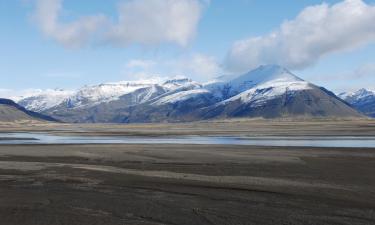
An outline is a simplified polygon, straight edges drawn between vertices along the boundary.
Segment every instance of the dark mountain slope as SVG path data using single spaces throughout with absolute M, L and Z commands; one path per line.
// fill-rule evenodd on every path
M 4 99 L 0 98 L 0 121 L 5 122 L 11 122 L 25 120 L 35 120 L 52 121 L 56 122 L 57 120 L 49 116 L 48 116 L 38 113 L 30 111 L 21 106 L 17 104 L 13 101 L 8 99 Z

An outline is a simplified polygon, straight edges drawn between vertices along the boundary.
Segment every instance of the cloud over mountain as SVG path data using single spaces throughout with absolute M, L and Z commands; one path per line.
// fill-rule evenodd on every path
M 325 55 L 354 49 L 375 41 L 375 5 L 367 4 L 361 0 L 345 0 L 336 4 L 332 5 L 325 3 L 305 8 L 300 13 L 295 19 L 282 23 L 280 27 L 268 34 L 263 36 L 253 37 L 235 42 L 229 52 L 225 61 L 225 64 L 228 69 L 234 71 L 245 71 L 258 65 L 263 64 L 279 64 L 294 69 L 302 69 L 312 65 Z
M 195 34 L 197 25 L 201 16 L 201 13 L 203 5 L 199 0 L 134 0 L 130 1 L 126 1 L 120 4 L 118 21 L 112 25 L 107 37 L 109 41 L 121 45 L 126 45 L 134 43 L 150 45 L 164 43 L 164 42 L 175 43 L 184 46 L 188 44 Z
M 166 43 L 170 43 L 185 46 L 193 39 L 204 7 L 209 1 L 193 0 L 131 0 L 122 2 L 119 6 L 117 19 L 113 21 L 106 16 L 102 14 L 81 17 L 70 22 L 66 22 L 60 17 L 63 12 L 63 0 L 36 0 L 35 9 L 33 14 L 33 18 L 39 28 L 45 36 L 54 40 L 66 47 L 71 48 L 80 47 L 94 40 L 120 46 L 127 46 L 132 44 L 149 45 L 157 45 Z
M 72 22 L 67 23 L 60 21 L 60 15 L 63 9 L 62 5 L 63 1 L 61 0 L 36 0 L 36 4 L 35 9 L 33 16 L 34 21 L 36 22 L 39 28 L 44 34 L 46 36 L 56 41 L 66 47 L 72 48 L 81 46 L 86 43 L 91 39 L 93 34 L 98 31 L 99 28 L 105 24 L 107 19 L 104 15 L 98 15 L 83 17 L 79 19 Z
M 124 75 L 129 79 L 140 78 L 155 78 L 155 76 L 161 76 L 172 77 L 180 75 L 184 76 L 188 76 L 195 80 L 202 81 L 206 81 L 212 79 L 217 76 L 223 73 L 223 71 L 216 58 L 208 55 L 195 53 L 181 56 L 177 56 L 173 59 L 160 59 L 162 58 L 154 59 L 136 59 L 128 61 L 125 65 L 124 70 Z

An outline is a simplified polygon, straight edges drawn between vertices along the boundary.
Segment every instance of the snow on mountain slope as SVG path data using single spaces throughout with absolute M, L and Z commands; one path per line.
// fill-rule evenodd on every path
M 169 91 L 173 91 L 180 88 L 193 87 L 193 86 L 198 87 L 202 86 L 201 85 L 201 84 L 190 79 L 185 77 L 184 77 L 179 76 L 172 79 L 167 80 L 163 83 L 160 85 L 165 88 Z
M 184 101 L 188 99 L 190 97 L 194 97 L 196 94 L 206 92 L 210 92 L 207 90 L 201 90 L 203 86 L 199 83 L 186 78 L 181 78 L 183 79 L 176 79 L 168 80 L 162 84 L 162 86 L 166 91 L 167 92 L 157 97 L 149 102 L 153 105 L 159 105 L 171 103 L 175 103 L 179 101 Z
M 252 117 L 274 118 L 287 116 L 330 117 L 336 117 L 361 116 L 361 114 L 343 102 L 332 93 L 323 88 L 317 86 L 303 80 L 282 67 L 272 65 L 270 66 L 262 66 L 246 74 L 232 80 L 222 85 L 223 100 L 216 103 L 210 106 L 200 109 L 200 117 L 207 119 L 211 118 Z
M 204 89 L 194 89 L 192 90 L 182 91 L 163 97 L 152 103 L 153 105 L 157 105 L 172 104 L 177 102 L 181 102 L 194 98 L 202 96 L 200 95 L 210 94 L 210 92 L 208 90 Z
M 303 82 L 303 80 L 299 78 L 286 69 L 282 67 L 275 65 L 267 65 L 265 66 L 261 66 L 254 70 L 250 71 L 250 72 L 230 81 L 229 84 L 232 90 L 236 94 L 250 89 L 260 85 L 264 87 L 268 85 L 272 87 L 273 83 L 277 86 L 287 86 L 290 84 L 298 82 Z
M 363 88 L 353 92 L 344 92 L 339 94 L 338 96 L 344 100 L 348 99 L 349 100 L 358 100 L 366 98 L 371 96 L 375 96 L 375 91 L 373 90 L 365 89 Z
M 368 116 L 375 117 L 375 90 L 365 89 L 364 88 L 354 92 L 345 92 L 338 95 L 339 97 L 353 106 L 354 108 Z
M 276 97 L 292 92 L 296 91 L 312 89 L 311 84 L 298 78 L 299 79 L 289 79 L 289 76 L 286 77 L 282 76 L 278 76 L 273 80 L 268 80 L 267 82 L 258 84 L 247 90 L 242 92 L 241 93 L 222 102 L 221 105 L 231 101 L 235 101 L 239 99 L 244 103 L 252 102 L 254 104 L 260 104 Z
M 142 98 L 138 103 L 143 103 L 149 100 L 155 93 L 159 93 L 161 91 L 158 89 L 162 88 L 171 93 L 176 92 L 187 89 L 195 89 L 201 87 L 200 83 L 195 82 L 190 79 L 182 77 L 183 78 L 179 77 L 164 81 L 159 79 L 146 80 L 123 82 L 102 84 L 97 86 L 93 86 L 85 87 L 79 90 L 73 97 L 69 98 L 69 104 L 75 107 L 88 106 L 96 105 L 104 102 L 108 102 L 116 100 L 121 96 L 133 93 L 138 90 L 142 89 L 147 88 L 146 93 L 143 93 Z
M 135 81 L 133 82 L 106 83 L 94 86 L 86 86 L 78 90 L 73 96 L 69 97 L 66 101 L 68 106 L 72 108 L 76 107 L 91 106 L 99 104 L 103 102 L 107 102 L 111 101 L 116 100 L 121 96 L 135 91 L 139 89 L 152 86 L 153 82 Z
M 157 96 L 161 95 L 161 94 L 166 92 L 166 90 L 162 87 L 156 84 L 148 88 L 143 92 L 139 95 L 135 96 L 135 102 L 139 104 L 142 103 L 144 103 L 152 99 Z
M 230 94 L 231 87 L 226 80 L 218 78 L 213 80 L 212 80 L 203 84 L 202 87 L 208 90 L 209 90 L 216 99 L 220 99 L 222 100 L 228 98 Z
M 62 107 L 73 108 L 82 108 L 94 106 L 101 103 L 114 101 L 119 99 L 121 96 L 133 93 L 141 89 L 145 89 L 140 96 L 133 96 L 136 98 L 140 98 L 138 102 L 135 98 L 135 102 L 139 103 L 143 103 L 150 100 L 158 93 L 171 92 L 186 89 L 191 89 L 198 88 L 202 85 L 187 78 L 179 76 L 169 79 L 163 79 L 159 78 L 135 81 L 123 81 L 90 86 L 85 86 L 75 91 L 53 90 L 35 90 L 27 95 L 14 97 L 13 99 L 26 108 L 30 110 L 41 112 L 54 108 L 61 104 Z M 163 89 L 166 91 L 159 91 Z
M 356 111 L 339 99 L 333 93 L 314 85 L 296 76 L 286 69 L 275 65 L 263 66 L 230 80 L 227 75 L 213 81 L 202 84 L 184 77 L 177 77 L 170 79 L 160 79 L 132 81 L 125 81 L 114 83 L 107 83 L 91 86 L 86 86 L 74 92 L 55 92 L 44 95 L 40 94 L 23 99 L 19 102 L 27 108 L 32 109 L 69 122 L 136 122 L 196 120 L 204 118 L 248 116 L 255 116 L 274 117 L 287 115 L 336 116 L 355 116 L 359 115 Z
M 75 91 L 55 90 L 41 90 L 35 91 L 25 96 L 19 96 L 12 99 L 16 99 L 17 103 L 30 110 L 41 112 L 51 109 L 60 105 L 64 105 L 64 107 L 72 108 L 79 107 L 90 107 L 105 102 L 117 100 L 121 96 L 133 92 L 142 88 L 151 87 L 156 83 L 160 81 L 156 80 L 141 80 L 139 81 L 123 81 L 115 83 L 108 83 L 91 86 L 86 86 Z
M 214 96 L 222 99 L 221 104 L 240 99 L 244 102 L 266 100 L 283 94 L 287 91 L 297 91 L 311 88 L 309 83 L 296 76 L 286 69 L 282 67 L 274 65 L 269 65 L 265 66 L 261 66 L 256 69 L 227 82 L 220 80 L 213 81 L 205 84 L 204 87 L 212 92 Z
M 74 91 L 65 90 L 57 89 L 48 89 L 46 90 L 36 90 L 29 94 L 24 96 L 20 96 L 12 98 L 14 100 L 19 104 L 26 108 L 26 109 L 38 112 L 41 112 L 48 109 L 58 105 L 62 103 L 64 100 L 68 98 L 74 94 Z

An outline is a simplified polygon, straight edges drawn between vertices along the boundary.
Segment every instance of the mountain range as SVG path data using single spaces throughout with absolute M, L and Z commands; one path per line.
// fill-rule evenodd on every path
M 338 95 L 341 98 L 347 102 L 356 109 L 366 115 L 370 117 L 375 117 L 375 90 L 361 89 L 353 92 L 345 92 Z
M 267 118 L 290 117 L 359 117 L 364 116 L 354 109 L 347 103 L 328 90 L 308 82 L 298 77 L 285 68 L 275 65 L 265 65 L 233 79 L 222 78 L 206 83 L 200 83 L 184 77 L 166 80 L 147 80 L 110 83 L 84 87 L 76 91 L 52 90 L 31 95 L 13 98 L 23 107 L 65 122 L 73 122 L 88 123 L 92 122 L 115 123 L 154 122 L 178 122 L 239 117 L 260 117 Z

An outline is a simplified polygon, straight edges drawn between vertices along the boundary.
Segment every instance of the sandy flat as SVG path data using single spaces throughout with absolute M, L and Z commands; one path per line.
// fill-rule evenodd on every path
M 64 145 L 0 146 L 0 217 L 3 224 L 109 224 L 276 224 L 375 224 L 375 149 L 305 148 L 289 148 L 207 145 L 133 145 Z
M 98 145 L 0 145 L 0 225 L 48 225 L 52 224 L 87 225 L 103 224 L 107 225 L 140 224 L 154 225 L 167 224 L 175 225 L 210 224 L 244 224 L 265 225 L 285 224 L 294 225 L 375 224 L 375 149 L 347 148 L 267 147 L 219 145 L 137 144 L 102 144 Z M 0 132 L 44 132 L 62 135 L 122 135 L 137 136 L 190 135 L 293 136 L 375 136 L 375 121 L 368 119 L 300 120 L 296 121 L 286 120 L 235 120 L 202 122 L 179 124 L 61 124 L 34 122 L 0 123 Z

